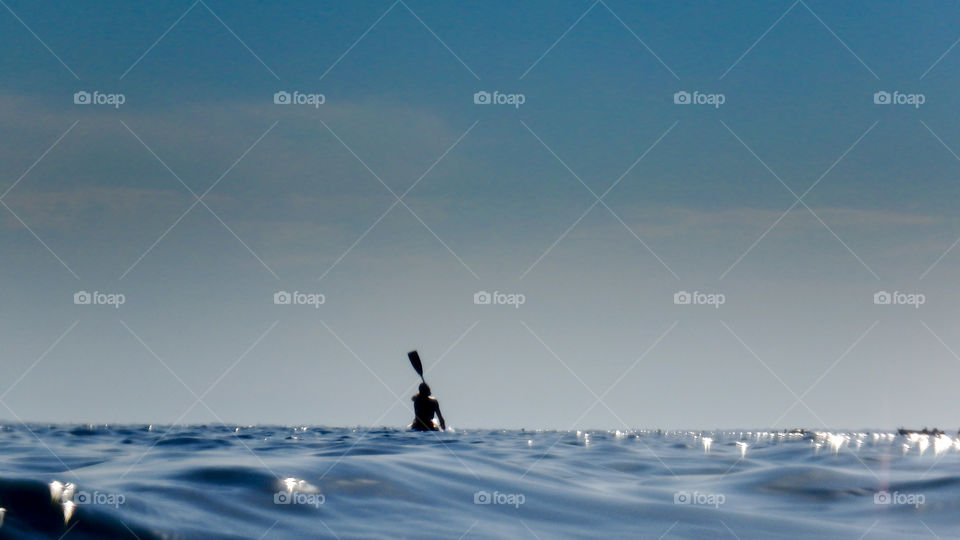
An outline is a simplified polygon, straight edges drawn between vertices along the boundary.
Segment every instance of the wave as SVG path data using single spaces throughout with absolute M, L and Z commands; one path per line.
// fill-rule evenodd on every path
M 0 477 L 0 538 L 283 538 L 306 537 L 373 538 L 544 538 L 635 537 L 842 538 L 903 538 L 952 532 L 960 505 L 960 442 L 953 438 L 873 432 L 788 433 L 767 431 L 657 431 L 581 432 L 473 430 L 439 433 L 414 433 L 392 429 L 249 426 L 2 426 L 0 448 L 5 456 Z

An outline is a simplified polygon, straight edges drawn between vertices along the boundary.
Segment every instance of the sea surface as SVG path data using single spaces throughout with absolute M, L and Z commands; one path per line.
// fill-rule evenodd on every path
M 951 436 L 901 435 L 884 431 L 787 433 L 760 431 L 592 431 L 586 432 L 462 430 L 440 433 L 416 433 L 395 429 L 252 426 L 113 426 L 29 424 L 0 426 L 0 538 L 254 538 L 522 538 L 537 539 L 570 538 L 956 538 L 960 532 L 960 441 Z

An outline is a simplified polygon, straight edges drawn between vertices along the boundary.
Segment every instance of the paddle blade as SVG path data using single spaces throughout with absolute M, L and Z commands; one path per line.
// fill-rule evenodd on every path
M 421 361 L 418 352 L 415 350 L 409 352 L 408 355 L 409 360 L 414 369 L 421 378 L 423 378 L 423 369 Z

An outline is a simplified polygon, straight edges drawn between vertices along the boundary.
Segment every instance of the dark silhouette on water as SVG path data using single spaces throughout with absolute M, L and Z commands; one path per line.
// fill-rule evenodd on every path
M 410 426 L 410 429 L 418 431 L 435 431 L 438 429 L 433 420 L 434 414 L 438 417 L 440 425 L 439 430 L 446 430 L 445 421 L 440 411 L 439 404 L 437 400 L 431 396 L 431 391 L 424 379 L 422 363 L 416 350 L 408 352 L 408 358 L 412 366 L 420 377 L 422 382 L 419 386 L 419 393 L 411 398 L 414 403 L 415 418 L 413 422 Z
M 424 382 L 419 385 L 419 393 L 413 396 L 412 400 L 414 404 L 415 418 L 410 427 L 414 430 L 419 431 L 435 431 L 438 429 L 433 420 L 434 414 L 439 418 L 439 430 L 446 430 L 445 421 L 441 412 L 438 401 L 432 396 L 430 387 Z
M 897 432 L 901 435 L 919 434 L 926 435 L 931 435 L 936 436 L 944 434 L 945 432 L 935 427 L 932 431 L 925 427 L 921 430 L 915 430 L 907 429 L 900 427 Z M 958 431 L 958 435 L 960 435 L 960 431 Z

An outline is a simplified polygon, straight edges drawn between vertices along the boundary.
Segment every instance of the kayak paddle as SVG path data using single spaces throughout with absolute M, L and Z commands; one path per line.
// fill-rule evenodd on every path
M 412 366 L 417 373 L 421 378 L 422 381 L 425 382 L 423 374 L 423 369 L 421 361 L 418 352 L 415 350 L 408 352 L 408 357 Z

